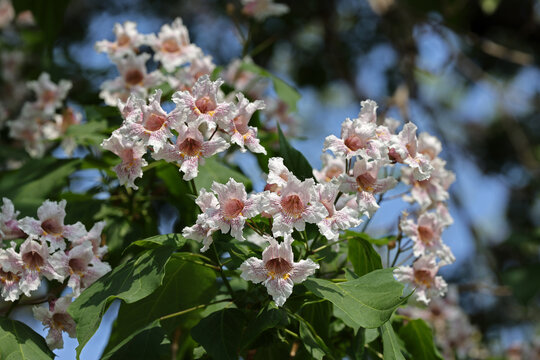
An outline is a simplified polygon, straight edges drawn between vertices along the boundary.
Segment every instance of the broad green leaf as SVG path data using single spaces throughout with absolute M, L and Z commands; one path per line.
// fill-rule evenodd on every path
M 38 334 L 28 326 L 18 321 L 0 317 L 0 359 L 19 360 L 32 360 L 53 359 L 55 355 L 51 351 L 47 345 L 44 338 Z
M 219 360 L 223 359 L 226 360 L 230 359 L 234 360 L 238 359 L 238 350 L 241 346 L 242 333 L 246 324 L 245 314 L 238 309 L 224 309 L 213 313 L 199 322 L 196 326 L 192 328 L 191 333 L 193 339 L 202 345 L 211 358 Z
M 300 321 L 299 326 L 299 334 L 304 346 L 309 354 L 313 359 L 322 360 L 326 354 L 326 352 L 323 348 L 329 351 L 321 338 L 309 327 L 308 323 L 304 321 Z
M 245 184 L 247 189 L 251 186 L 251 182 L 248 177 L 247 177 L 238 171 L 224 164 L 216 158 L 214 157 L 206 159 L 205 164 L 199 167 L 199 174 L 194 180 L 198 191 L 202 188 L 210 189 L 211 185 L 215 181 L 219 183 L 226 183 L 231 177 L 238 182 Z M 178 181 L 182 181 L 179 173 L 179 177 Z
M 411 354 L 413 359 L 418 360 L 433 360 L 431 359 L 444 360 L 435 345 L 432 331 L 428 324 L 422 319 L 410 320 L 409 322 L 400 328 L 399 333 L 400 338 L 404 341 L 407 351 Z
M 252 321 L 250 321 L 244 333 L 243 338 L 241 342 L 242 346 L 242 350 L 248 348 L 251 343 L 260 335 L 265 331 L 269 329 L 274 328 L 279 325 L 285 326 L 288 321 L 287 315 L 285 311 L 281 309 L 269 306 L 263 309 Z
M 392 273 L 393 269 L 388 267 L 388 269 L 376 270 L 355 280 L 338 283 L 334 283 L 328 280 L 313 278 L 309 278 L 304 282 L 305 286 L 317 296 L 331 301 L 338 310 L 334 313 L 341 318 L 347 325 L 355 329 L 360 327 L 369 328 L 379 327 L 389 319 L 393 312 L 404 300 L 401 296 L 403 291 L 404 286 L 395 280 Z
M 319 335 L 323 341 L 328 342 L 329 338 L 329 333 L 330 321 L 333 311 L 333 306 L 331 302 L 327 301 L 319 301 L 307 304 L 302 306 L 301 313 L 302 317 L 312 326 L 318 336 Z
M 117 344 L 113 348 L 105 350 L 101 357 L 102 360 L 115 359 L 150 359 L 155 358 L 159 352 L 162 342 L 165 336 L 165 332 L 161 327 L 157 320 L 145 327 L 136 331 L 130 336 Z
M 296 105 L 301 96 L 300 95 L 297 90 L 278 77 L 272 74 L 266 70 L 252 63 L 244 63 L 241 65 L 241 69 L 249 71 L 264 77 L 270 78 L 273 84 L 274 89 L 281 100 L 285 102 L 288 106 L 291 112 L 295 112 L 297 109 Z
M 362 360 L 364 357 L 364 353 L 366 341 L 366 329 L 362 328 L 360 328 L 356 333 L 351 343 L 351 347 L 349 351 L 349 356 L 353 359 L 358 360 Z
M 66 160 L 47 157 L 37 160 L 30 160 L 24 164 L 21 168 L 8 172 L 0 173 L 0 193 L 4 197 L 10 198 L 14 203 L 17 210 L 21 211 L 22 215 L 26 215 L 35 216 L 37 208 L 47 199 L 54 199 L 61 190 L 67 185 L 69 176 L 76 170 L 80 163 L 80 160 Z
M 77 324 L 77 338 L 79 342 L 77 349 L 77 357 L 99 326 L 102 317 L 113 300 L 120 299 L 128 303 L 133 303 L 149 295 L 161 285 L 165 272 L 165 266 L 173 250 L 169 247 L 162 247 L 153 250 L 149 250 L 121 265 L 101 278 L 85 290 L 81 294 L 70 306 L 68 310 Z
M 396 236 L 393 235 L 380 238 L 376 239 L 372 237 L 365 233 L 361 233 L 354 231 L 350 230 L 346 230 L 348 231 L 345 231 L 345 237 L 347 238 L 351 238 L 355 239 L 360 238 L 374 245 L 379 246 L 385 246 L 390 242 L 395 240 Z
M 354 271 L 358 276 L 362 276 L 374 270 L 382 269 L 382 263 L 379 254 L 374 250 L 372 245 L 367 241 L 359 237 L 348 240 L 349 247 L 348 248 L 348 258 L 353 265 Z
M 366 329 L 365 334 L 365 343 L 368 344 L 372 342 L 379 337 L 380 333 L 379 333 L 378 329 L 372 328 L 374 329 Z
M 302 153 L 292 147 L 284 135 L 278 123 L 278 127 L 280 150 L 280 155 L 284 160 L 284 165 L 297 176 L 300 180 L 304 180 L 313 177 L 313 170 L 311 166 L 307 160 Z
M 69 137 L 73 138 L 78 145 L 92 145 L 96 146 L 100 145 L 103 140 L 108 137 L 109 134 L 106 133 L 107 127 L 107 123 L 104 119 L 100 121 L 95 121 L 82 124 L 76 124 L 69 127 L 65 133 L 64 137 Z
M 405 359 L 401 351 L 401 346 L 397 337 L 390 321 L 386 321 L 380 328 L 383 344 L 383 354 L 385 360 L 405 360 Z
M 124 250 L 124 254 L 128 252 L 128 250 L 133 250 L 134 248 L 145 249 L 153 249 L 158 248 L 162 246 L 169 246 L 177 249 L 181 247 L 185 244 L 186 240 L 181 234 L 167 234 L 163 235 L 159 235 L 144 239 L 133 242 Z
M 115 335 L 110 339 L 107 349 L 111 349 L 126 339 L 131 338 L 133 334 L 144 328 L 149 324 L 163 316 L 175 313 L 208 303 L 215 296 L 217 289 L 215 271 L 204 266 L 178 258 L 173 255 L 169 260 L 166 266 L 166 273 L 162 283 L 153 293 L 136 302 L 128 304 L 122 304 L 119 311 L 115 326 Z M 165 329 L 168 321 L 174 329 L 180 324 L 186 327 L 186 315 L 161 321 Z M 193 317 L 197 312 L 187 313 Z

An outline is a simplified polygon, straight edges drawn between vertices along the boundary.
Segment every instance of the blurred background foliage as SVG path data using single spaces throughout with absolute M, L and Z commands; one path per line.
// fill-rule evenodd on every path
M 505 347 L 512 341 L 530 340 L 538 330 L 540 308 L 540 97 L 540 2 L 532 0 L 368 0 L 281 1 L 292 9 L 288 14 L 259 23 L 241 18 L 239 1 L 155 1 L 15 0 L 16 12 L 31 9 L 38 24 L 21 29 L 19 40 L 2 44 L 3 50 L 22 46 L 27 54 L 22 72 L 25 79 L 35 79 L 43 71 L 48 71 L 54 80 L 70 79 L 74 85 L 68 98 L 85 112 L 87 121 L 95 120 L 91 128 L 81 128 L 74 136 L 89 146 L 77 148 L 77 158 L 60 162 L 47 159 L 27 161 L 24 152 L 13 148 L 5 128 L 1 133 L 0 194 L 12 198 L 24 215 L 31 215 L 45 198 L 68 200 L 68 221 L 82 220 L 87 225 L 101 218 L 110 221 L 106 236 L 119 244 L 109 243 L 111 264 L 118 262 L 125 243 L 151 235 L 173 223 L 176 233 L 195 219 L 175 219 L 174 206 L 194 206 L 186 183 L 180 182 L 176 168 L 160 167 L 139 181 L 153 194 L 126 192 L 123 188 L 105 189 L 91 177 L 114 178 L 111 167 L 115 160 L 111 153 L 100 154 L 93 148 L 122 122 L 116 109 L 103 107 L 98 96 L 100 83 L 114 75 L 114 66 L 92 49 L 96 40 L 111 39 L 113 22 L 136 21 L 142 33 L 153 32 L 179 15 L 190 30 L 191 39 L 221 66 L 242 55 L 250 55 L 256 64 L 296 84 L 303 96 L 297 116 L 300 121 L 295 133 L 300 139 L 319 139 L 314 146 L 300 148 L 311 149 L 308 160 L 317 163 L 323 137 L 338 130 L 345 116 L 355 116 L 360 101 L 370 97 L 378 102 L 380 113 L 415 122 L 441 139 L 448 167 L 456 173 L 459 181 L 452 188 L 451 212 L 462 231 L 454 231 L 448 240 L 459 260 L 445 275 L 449 282 L 459 284 L 462 304 L 487 341 Z M 248 45 L 243 47 L 237 38 L 237 26 L 250 35 Z M 8 171 L 10 162 L 24 160 L 23 171 Z M 33 203 L 17 202 L 17 195 L 27 200 L 29 192 L 33 195 Z M 10 88 L 2 87 L 3 99 L 9 99 Z M 105 207 L 102 192 L 110 193 Z M 320 108 L 333 111 L 314 114 Z

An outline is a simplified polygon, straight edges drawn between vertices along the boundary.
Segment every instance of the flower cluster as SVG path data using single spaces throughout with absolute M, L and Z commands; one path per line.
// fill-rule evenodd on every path
M 188 31 L 181 19 L 177 18 L 170 24 L 164 24 L 158 34 L 140 34 L 137 30 L 135 22 L 129 22 L 114 25 L 115 41 L 109 41 L 105 40 L 97 42 L 95 47 L 97 51 L 106 53 L 118 69 L 119 77 L 102 83 L 100 96 L 107 105 L 113 106 L 117 105 L 118 100 L 125 102 L 132 93 L 141 98 L 147 98 L 150 88 L 156 88 L 168 83 L 174 90 L 190 90 L 200 77 L 211 74 L 215 67 L 210 56 L 206 56 L 200 48 L 190 42 Z M 151 57 L 162 68 L 149 72 L 146 64 Z M 143 46 L 150 47 L 153 51 L 153 55 L 141 51 Z
M 51 140 L 56 140 L 66 133 L 67 129 L 72 125 L 80 123 L 82 118 L 81 114 L 70 107 L 63 104 L 68 92 L 72 88 L 72 83 L 67 80 L 62 80 L 57 84 L 52 82 L 48 73 L 42 73 L 36 81 L 27 82 L 27 86 L 35 95 L 35 100 L 26 102 L 23 106 L 18 118 L 8 122 L 11 137 L 22 142 L 27 152 L 33 157 L 37 158 L 42 157 L 52 144 Z M 61 144 L 67 154 L 71 154 L 76 145 L 72 138 L 65 138 Z
M 138 177 L 142 177 L 142 169 L 147 163 L 143 157 L 149 149 L 154 160 L 165 160 L 176 164 L 184 175 L 184 180 L 190 180 L 198 176 L 198 165 L 204 163 L 204 159 L 229 148 L 233 142 L 238 145 L 242 151 L 250 150 L 259 153 L 266 153 L 265 149 L 261 146 L 257 137 L 257 128 L 248 125 L 250 118 L 255 111 L 264 107 L 264 103 L 258 101 L 250 102 L 241 94 L 237 95 L 238 102 L 226 101 L 220 92 L 221 80 L 211 81 L 208 75 L 200 77 L 190 91 L 176 91 L 171 98 L 176 105 L 175 109 L 168 113 L 161 106 L 161 90 L 156 90 L 148 102 L 132 94 L 125 103 L 120 102 L 119 105 L 124 121 L 120 129 L 115 130 L 110 138 L 103 141 L 102 146 L 120 157 L 123 162 L 114 168 L 122 184 L 137 189 L 134 180 Z
M 377 210 L 383 194 L 398 185 L 398 178 L 388 174 L 398 167 L 402 173 L 418 182 L 436 183 L 440 180 L 435 175 L 443 169 L 438 167 L 443 161 L 438 158 L 437 143 L 430 137 L 424 135 L 417 137 L 415 124 L 407 123 L 398 133 L 396 121 L 388 119 L 381 125 L 377 124 L 376 103 L 369 100 L 363 102 L 359 118 L 344 120 L 340 139 L 333 135 L 327 137 L 323 149 L 332 151 L 335 156 L 323 154 L 323 169 L 313 171 L 314 177 L 301 180 L 285 166 L 284 159 L 277 157 L 269 158 L 267 184 L 263 192 L 247 196 L 244 186 L 231 179 L 225 186 L 214 182 L 211 194 L 203 189 L 196 201 L 202 212 L 193 226 L 184 228 L 183 235 L 188 238 L 203 242 L 205 251 L 212 243 L 212 234 L 219 229 L 223 233 L 231 232 L 232 236 L 239 240 L 244 240 L 243 229 L 246 221 L 258 215 L 271 219 L 270 237 L 264 238 L 269 241 L 268 254 L 288 252 L 294 231 L 300 234 L 306 229 L 306 223 L 315 224 L 323 236 L 330 242 L 338 241 L 341 231 L 357 227 L 363 221 L 363 217 L 372 217 Z M 445 204 L 435 200 L 428 206 L 420 205 L 420 212 L 417 222 L 404 216 L 399 225 L 399 240 L 406 238 L 413 242 L 413 254 L 417 259 L 412 267 L 402 267 L 395 270 L 395 275 L 399 280 L 412 283 L 417 289 L 414 296 L 427 303 L 430 297 L 443 295 L 446 288 L 444 280 L 436 274 L 440 266 L 453 262 L 454 258 L 449 248 L 442 243 L 441 233 L 452 221 Z M 293 267 L 292 254 L 274 257 L 280 259 L 275 266 L 263 255 L 263 262 L 251 257 L 241 267 L 243 278 L 256 282 L 263 282 L 278 305 L 282 305 L 292 290 L 292 283 L 298 281 L 291 274 Z M 280 267 L 281 280 L 276 281 L 276 266 Z M 275 239 L 280 237 L 285 240 L 280 244 Z M 311 267 L 310 275 L 316 268 Z
M 289 12 L 289 8 L 287 5 L 274 3 L 274 0 L 242 0 L 242 13 L 247 16 L 255 18 L 256 20 L 260 22 L 264 21 L 267 17 L 276 16 L 280 16 Z
M 43 278 L 62 283 L 61 289 L 68 287 L 72 290 L 69 295 L 56 299 L 52 297 L 48 311 L 44 308 L 35 308 L 34 315 L 51 329 L 46 340 L 51 349 L 63 347 L 61 331 L 67 331 L 70 336 L 74 337 L 74 328 L 73 321 L 66 311 L 67 306 L 71 303 L 71 299 L 76 296 L 111 269 L 107 263 L 101 260 L 108 248 L 101 245 L 101 233 L 105 223 L 99 221 L 88 232 L 82 223 L 78 222 L 72 225 L 64 225 L 66 201 L 56 202 L 47 200 L 37 209 L 37 218 L 27 217 L 17 219 L 19 213 L 9 199 L 4 197 L 0 217 L 0 287 L 2 300 L 15 302 L 23 294 L 28 297 L 39 288 Z M 21 239 L 21 244 L 11 240 Z

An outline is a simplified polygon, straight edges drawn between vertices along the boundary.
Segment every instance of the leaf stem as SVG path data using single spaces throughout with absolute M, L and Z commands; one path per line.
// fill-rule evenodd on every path
M 163 316 L 159 318 L 160 321 L 174 317 L 183 315 L 190 312 L 205 308 L 208 306 L 218 303 L 223 302 L 230 301 L 232 304 L 232 299 L 221 299 L 223 300 L 219 300 L 206 304 L 204 304 L 196 306 L 174 313 Z
M 212 243 L 211 247 L 214 249 L 214 253 L 216 257 L 216 260 L 219 266 L 219 271 L 222 279 L 229 293 L 234 300 L 234 292 L 228 280 L 223 271 L 223 267 L 221 263 L 220 259 L 215 243 Z

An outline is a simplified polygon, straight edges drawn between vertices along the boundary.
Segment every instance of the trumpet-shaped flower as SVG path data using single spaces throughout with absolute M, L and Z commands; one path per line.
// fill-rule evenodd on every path
M 157 36 L 153 34 L 148 36 L 148 42 L 155 52 L 154 61 L 160 61 L 165 69 L 169 72 L 173 72 L 178 67 L 187 63 L 200 56 L 202 52 L 196 45 L 190 43 L 188 29 L 184 26 L 181 18 L 176 18 L 171 25 L 167 24 L 163 25 Z
M 134 183 L 135 179 L 143 175 L 142 167 L 147 165 L 147 161 L 143 159 L 143 155 L 147 152 L 145 146 L 139 141 L 131 141 L 123 134 L 117 130 L 111 136 L 111 137 L 103 141 L 101 145 L 103 148 L 112 152 L 121 158 L 122 162 L 113 168 L 119 179 L 120 184 L 137 190 L 138 188 Z
M 265 108 L 264 102 L 261 99 L 251 103 L 246 99 L 242 93 L 237 93 L 238 102 L 231 116 L 223 118 L 217 121 L 218 125 L 231 136 L 231 142 L 235 143 L 241 147 L 241 151 L 245 152 L 245 146 L 251 151 L 255 153 L 261 153 L 266 154 L 266 150 L 260 145 L 260 141 L 257 137 L 257 128 L 248 125 L 250 119 L 254 112 Z
M 162 149 L 153 154 L 154 159 L 159 160 L 163 159 L 170 162 L 177 162 L 180 166 L 180 171 L 184 173 L 183 179 L 187 181 L 195 178 L 198 174 L 198 169 L 199 163 L 204 164 L 204 159 L 227 149 L 231 145 L 222 138 L 217 136 L 210 140 L 205 140 L 202 134 L 196 125 L 192 123 L 189 127 L 183 123 L 175 129 L 179 134 L 175 144 L 165 143 Z
M 441 276 L 436 276 L 440 266 L 436 262 L 435 256 L 422 256 L 413 263 L 413 266 L 405 266 L 399 267 L 394 270 L 394 276 L 399 281 L 410 285 L 416 288 L 414 296 L 417 300 L 429 305 L 430 298 L 443 296 L 447 289 L 447 284 Z
M 1 208 L 0 219 L 0 247 L 1 245 L 1 241 L 10 240 L 24 237 L 25 233 L 20 229 L 17 219 L 19 212 L 15 210 L 14 206 L 10 199 L 6 198 L 2 198 L 3 203 Z
M 264 197 L 262 210 L 274 218 L 272 230 L 274 236 L 285 236 L 292 233 L 294 228 L 302 232 L 305 228 L 305 223 L 317 223 L 328 216 L 328 212 L 322 203 L 319 202 L 315 193 L 314 180 L 308 179 L 302 182 L 295 177 L 291 177 L 282 189 L 280 194 L 270 192 Z
M 418 257 L 430 254 L 434 254 L 441 259 L 441 263 L 446 264 L 454 263 L 455 259 L 449 247 L 443 243 L 441 236 L 444 227 L 443 223 L 437 213 L 430 212 L 420 215 L 416 224 L 412 219 L 403 218 L 400 223 L 400 227 L 404 235 L 410 238 L 414 242 L 413 247 L 414 256 Z
M 389 146 L 389 150 L 388 154 L 391 160 L 408 165 L 412 169 L 416 180 L 425 180 L 429 178 L 433 169 L 428 157 L 417 151 L 418 143 L 416 135 L 417 126 L 411 123 L 406 123 L 399 134 L 392 136 Z
M 64 280 L 64 277 L 58 273 L 50 263 L 50 259 L 49 250 L 46 244 L 35 241 L 35 237 L 31 236 L 20 246 L 20 258 L 23 271 L 20 283 L 20 287 L 23 293 L 28 296 L 31 291 L 37 290 L 41 282 L 41 276 L 45 276 L 48 280 L 57 280 L 61 282 Z M 14 249 L 12 248 L 5 250 L 12 259 L 16 258 Z M 7 270 L 11 271 L 15 268 L 10 266 Z
M 391 176 L 385 178 L 379 179 L 378 175 L 380 167 L 380 163 L 376 161 L 368 161 L 364 159 L 356 160 L 353 170 L 353 176 L 341 175 L 342 180 L 341 189 L 346 192 L 356 192 L 357 196 L 358 209 L 362 213 L 370 217 L 374 214 L 379 207 L 375 199 L 374 194 L 378 193 L 382 193 L 394 187 L 398 182 Z
M 63 348 L 62 332 L 66 331 L 71 338 L 76 338 L 76 323 L 67 311 L 68 306 L 72 303 L 72 296 L 65 296 L 49 303 L 49 310 L 45 307 L 34 307 L 33 312 L 34 316 L 37 320 L 41 321 L 44 326 L 49 329 L 46 339 L 47 345 L 52 349 L 58 349 Z
M 313 174 L 316 180 L 321 183 L 329 182 L 333 180 L 338 178 L 341 174 L 345 173 L 346 168 L 345 163 L 345 159 L 339 157 L 335 157 L 328 153 L 324 153 L 321 157 L 322 161 L 322 169 L 319 171 L 314 169 Z
M 220 102 L 220 98 L 219 87 L 223 84 L 223 80 L 219 79 L 215 81 L 211 81 L 208 75 L 204 75 L 199 78 L 191 90 L 191 92 L 187 91 L 178 92 L 174 93 L 172 98 L 181 112 L 185 109 L 187 118 L 185 119 L 188 123 L 195 123 L 197 126 L 205 122 L 210 130 L 216 127 L 215 122 L 220 122 L 232 117 L 235 106 L 231 103 L 227 102 Z
M 198 217 L 195 225 L 183 229 L 182 234 L 185 238 L 195 240 L 203 243 L 203 247 L 200 252 L 206 251 L 212 243 L 212 234 L 220 228 L 214 223 L 216 222 L 210 220 L 216 215 L 219 204 L 218 200 L 215 195 L 203 188 L 200 192 L 196 202 L 202 212 Z
M 52 82 L 48 73 L 42 73 L 39 77 L 37 81 L 32 81 L 27 83 L 28 88 L 34 91 L 36 95 L 36 100 L 35 105 L 46 114 L 49 115 L 53 115 L 56 109 L 62 106 L 62 102 L 65 98 L 72 85 L 71 81 L 61 79 L 58 85 Z
M 64 225 L 66 199 L 57 203 L 47 200 L 37 210 L 38 219 L 27 217 L 20 220 L 20 228 L 26 233 L 33 236 L 40 237 L 42 241 L 49 241 L 51 248 L 51 252 L 57 249 L 64 250 L 66 246 L 64 238 L 71 240 L 75 240 L 87 234 L 83 224 L 79 222 L 73 225 Z
M 339 230 L 346 230 L 357 226 L 362 222 L 359 218 L 358 211 L 350 207 L 346 206 L 337 211 L 334 204 L 339 190 L 339 184 L 335 183 L 315 184 L 315 191 L 319 202 L 325 207 L 329 214 L 323 219 L 317 223 L 317 225 L 322 235 L 323 235 L 329 240 L 337 240 L 339 236 Z
M 249 258 L 242 263 L 240 267 L 242 279 L 256 283 L 262 283 L 266 286 L 268 294 L 271 295 L 277 306 L 282 306 L 293 291 L 293 285 L 304 281 L 308 276 L 312 275 L 320 266 L 309 259 L 294 262 L 292 247 L 291 248 L 292 238 L 288 237 L 280 244 L 273 238 L 267 236 L 267 239 L 270 244 L 262 253 L 262 260 L 254 257 Z
M 0 282 L 1 296 L 4 301 L 16 301 L 23 292 L 20 286 L 20 280 L 23 275 L 23 264 L 20 255 L 12 249 L 11 252 L 0 248 Z
M 95 50 L 98 52 L 106 52 L 111 58 L 115 57 L 119 57 L 128 53 L 134 53 L 144 42 L 144 36 L 137 31 L 137 25 L 135 22 L 127 21 L 123 25 L 118 23 L 114 25 L 113 31 L 116 37 L 115 41 L 112 42 L 105 40 L 100 41 L 95 44 Z

